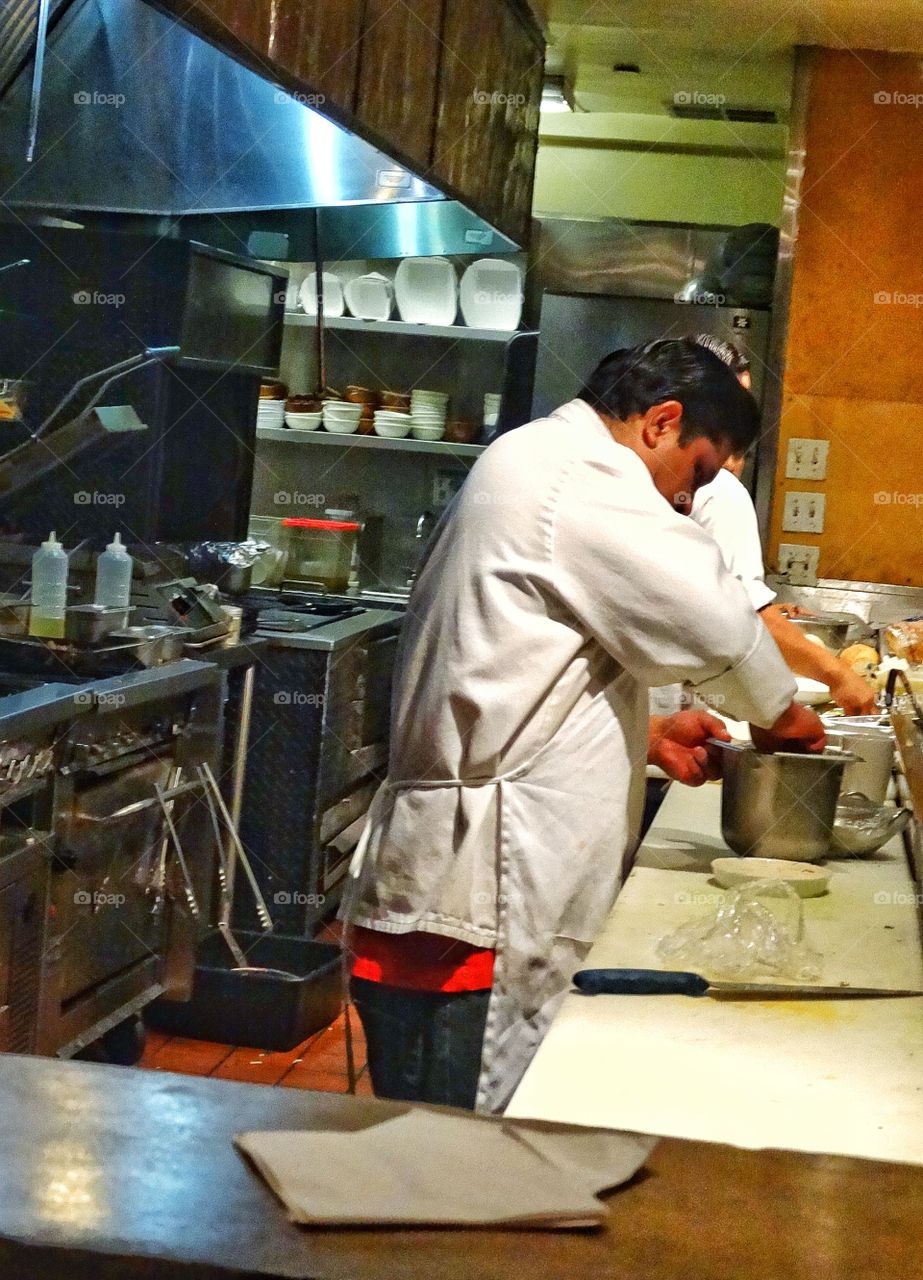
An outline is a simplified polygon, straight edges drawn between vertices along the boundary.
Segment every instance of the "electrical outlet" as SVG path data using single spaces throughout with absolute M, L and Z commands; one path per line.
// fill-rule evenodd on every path
M 827 475 L 827 465 L 830 441 L 824 440 L 815 440 L 804 438 L 794 438 L 788 441 L 786 473 L 786 478 L 824 480 Z
M 443 508 L 449 504 L 461 487 L 466 477 L 466 472 L 458 470 L 438 470 L 435 475 L 433 482 L 432 501 L 434 506 L 439 509 Z
M 786 494 L 784 506 L 782 527 L 785 532 L 806 532 L 819 533 L 823 531 L 825 514 L 825 494 L 810 492 L 791 492 Z
M 816 585 L 819 565 L 819 548 L 785 543 L 779 545 L 778 554 L 778 572 L 786 578 L 791 585 Z

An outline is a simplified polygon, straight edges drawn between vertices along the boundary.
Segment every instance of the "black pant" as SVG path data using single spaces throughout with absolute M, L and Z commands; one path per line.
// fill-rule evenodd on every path
M 372 1086 L 377 1097 L 424 1102 L 474 1110 L 490 990 L 458 993 L 417 992 L 356 978 L 351 980 L 351 994 L 365 1033 Z

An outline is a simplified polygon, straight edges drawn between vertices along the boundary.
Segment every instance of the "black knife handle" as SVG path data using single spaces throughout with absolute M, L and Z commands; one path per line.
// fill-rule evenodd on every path
M 589 995 L 607 994 L 640 995 L 676 994 L 698 997 L 705 995 L 711 985 L 705 978 L 690 972 L 643 969 L 589 969 L 576 972 L 573 978 L 574 985 L 583 993 Z

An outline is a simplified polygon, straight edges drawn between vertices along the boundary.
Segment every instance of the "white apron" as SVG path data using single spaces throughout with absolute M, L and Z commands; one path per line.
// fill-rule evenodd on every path
M 452 510 L 439 526 L 408 605 L 395 691 L 389 779 L 376 796 L 350 874 L 342 915 L 355 924 L 396 935 L 419 929 L 496 950 L 494 984 L 488 1012 L 477 1104 L 482 1112 L 503 1109 L 613 904 L 626 849 L 635 836 L 643 798 L 648 685 L 681 679 L 724 697 L 739 717 L 769 725 L 791 701 L 795 683 L 738 582 L 725 573 L 715 543 L 659 496 L 641 459 L 615 442 L 589 406 L 574 401 L 551 418 L 505 435 L 480 458 Z

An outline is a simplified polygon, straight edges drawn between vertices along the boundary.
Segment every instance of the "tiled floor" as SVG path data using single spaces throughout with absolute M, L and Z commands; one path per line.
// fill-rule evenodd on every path
M 334 1023 L 316 1034 L 295 1049 L 285 1053 L 166 1036 L 154 1031 L 148 1031 L 146 1050 L 140 1068 L 158 1070 L 251 1083 L 344 1093 L 348 1091 L 348 1080 L 344 1015 Z M 358 1094 L 372 1094 L 366 1063 L 365 1043 L 358 1017 L 354 1011 L 351 1016 Z

